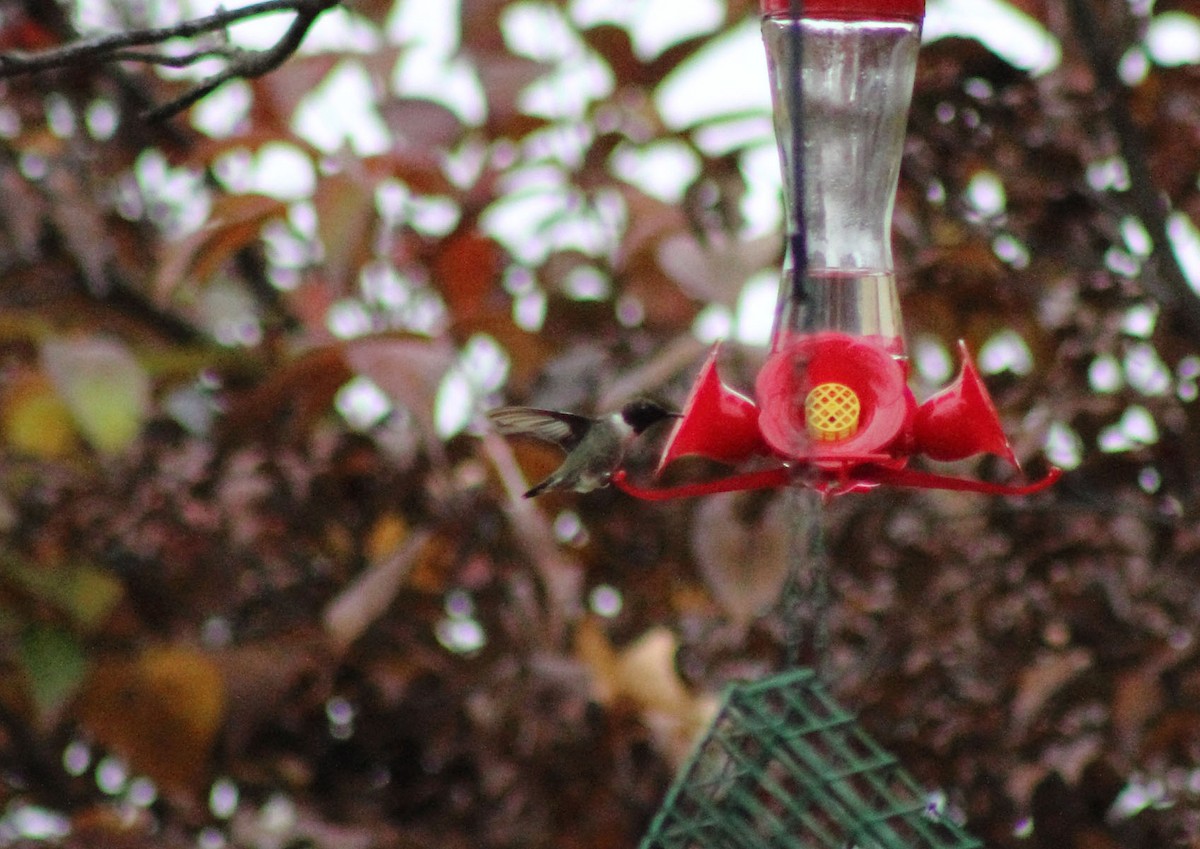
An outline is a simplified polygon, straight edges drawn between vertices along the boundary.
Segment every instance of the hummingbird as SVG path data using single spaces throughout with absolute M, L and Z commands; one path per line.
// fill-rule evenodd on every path
M 618 411 L 606 416 L 595 418 L 564 412 L 525 407 L 504 407 L 489 411 L 487 415 L 501 435 L 526 435 L 557 444 L 568 454 L 557 470 L 525 493 L 523 497 L 530 498 L 551 490 L 571 491 L 585 493 L 607 485 L 613 474 L 619 467 L 634 439 L 653 425 L 668 418 L 680 418 L 681 414 L 666 409 L 653 401 L 638 399 L 626 404 Z

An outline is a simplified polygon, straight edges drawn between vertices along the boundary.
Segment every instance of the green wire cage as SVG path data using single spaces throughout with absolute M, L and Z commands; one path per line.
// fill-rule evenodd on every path
M 718 715 L 671 788 L 639 849 L 970 849 L 984 845 L 964 832 L 945 812 L 937 797 L 928 793 L 831 698 L 811 669 L 800 669 L 754 683 L 730 686 Z

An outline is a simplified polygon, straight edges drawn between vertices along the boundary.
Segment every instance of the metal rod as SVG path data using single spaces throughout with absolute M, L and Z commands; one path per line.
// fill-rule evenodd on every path
M 795 668 L 803 664 L 812 668 L 823 679 L 828 646 L 827 610 L 829 605 L 828 569 L 823 536 L 822 516 L 823 498 L 813 490 L 797 485 L 791 489 L 793 523 L 789 543 L 789 575 L 781 597 L 788 667 Z M 790 147 L 793 212 L 793 224 L 788 235 L 792 263 L 791 276 L 792 300 L 797 303 L 807 300 L 808 251 L 805 212 L 805 122 L 803 75 L 804 53 L 803 0 L 790 0 L 791 37 L 788 43 L 786 96 L 790 99 L 788 113 L 792 119 Z
M 830 604 L 828 559 L 824 544 L 823 511 L 824 499 L 818 492 L 802 486 L 793 486 L 790 491 L 793 521 L 789 541 L 789 572 L 781 597 L 781 614 L 784 621 L 786 658 L 789 669 L 808 665 L 822 680 L 826 678 L 829 643 L 828 611 Z
M 805 218 L 804 113 L 804 94 L 802 81 L 804 48 L 803 41 L 803 0 L 790 0 L 790 13 L 793 23 L 788 53 L 788 93 L 791 101 L 789 110 L 793 123 L 791 142 L 793 216 L 795 224 L 788 236 L 792 260 L 792 300 L 798 303 L 807 300 L 807 236 Z

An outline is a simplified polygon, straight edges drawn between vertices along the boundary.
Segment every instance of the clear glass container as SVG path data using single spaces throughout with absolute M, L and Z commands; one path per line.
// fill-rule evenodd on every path
M 872 339 L 898 358 L 904 355 L 903 329 L 895 278 L 890 234 L 896 189 L 920 42 L 920 24 L 916 21 L 793 19 L 776 16 L 764 18 L 762 28 L 769 66 L 777 134 L 783 171 L 789 237 L 771 347 L 775 351 L 797 336 L 830 330 Z M 791 78 L 795 29 L 802 29 L 801 75 L 803 122 L 798 121 L 796 102 L 797 81 Z M 802 146 L 804 232 L 799 239 L 794 159 Z M 806 245 L 807 268 L 802 280 L 796 280 L 794 255 L 797 245 Z M 797 127 L 803 126 L 803 139 L 797 143 Z

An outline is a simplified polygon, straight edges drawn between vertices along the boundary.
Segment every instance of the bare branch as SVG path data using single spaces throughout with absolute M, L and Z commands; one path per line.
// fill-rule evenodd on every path
M 1101 30 L 1095 18 L 1095 11 L 1086 0 L 1067 0 L 1074 28 L 1094 74 L 1097 88 L 1104 98 L 1104 112 L 1120 146 L 1121 154 L 1129 172 L 1132 206 L 1154 241 L 1149 266 L 1142 279 L 1146 292 L 1164 307 L 1174 311 L 1181 326 L 1193 337 L 1200 338 L 1200 304 L 1172 250 L 1168 227 L 1169 202 L 1155 182 L 1149 166 L 1149 157 L 1142 133 L 1135 122 L 1130 108 L 1128 90 L 1117 70 L 1119 50 L 1110 37 Z
M 245 53 L 230 63 L 228 67 L 179 97 L 148 112 L 145 117 L 150 121 L 161 121 L 186 109 L 226 82 L 238 78 L 249 79 L 261 76 L 277 68 L 293 54 L 300 45 L 311 26 L 322 13 L 332 7 L 339 4 L 340 0 L 295 0 L 296 16 L 285 33 L 274 46 L 262 51 Z
M 296 51 L 314 22 L 324 12 L 340 4 L 340 0 L 262 0 L 258 3 L 232 10 L 220 10 L 210 15 L 169 26 L 109 34 L 86 39 L 38 53 L 15 51 L 0 53 L 0 79 L 73 67 L 127 61 L 171 67 L 188 67 L 205 58 L 220 56 L 229 59 L 228 66 L 178 97 L 147 112 L 144 117 L 151 121 L 161 121 L 186 109 L 228 81 L 258 77 L 277 68 Z M 227 47 L 201 48 L 177 55 L 135 49 L 160 44 L 177 38 L 192 38 L 224 30 L 230 25 L 249 18 L 276 12 L 292 12 L 296 15 L 277 44 L 263 51 L 232 50 Z
M 244 51 L 226 46 L 217 46 L 210 48 L 193 50 L 186 53 L 174 54 L 141 50 L 125 50 L 115 51 L 110 58 L 115 61 L 130 62 L 174 68 L 186 68 L 206 58 L 221 58 L 229 60 L 235 59 Z

